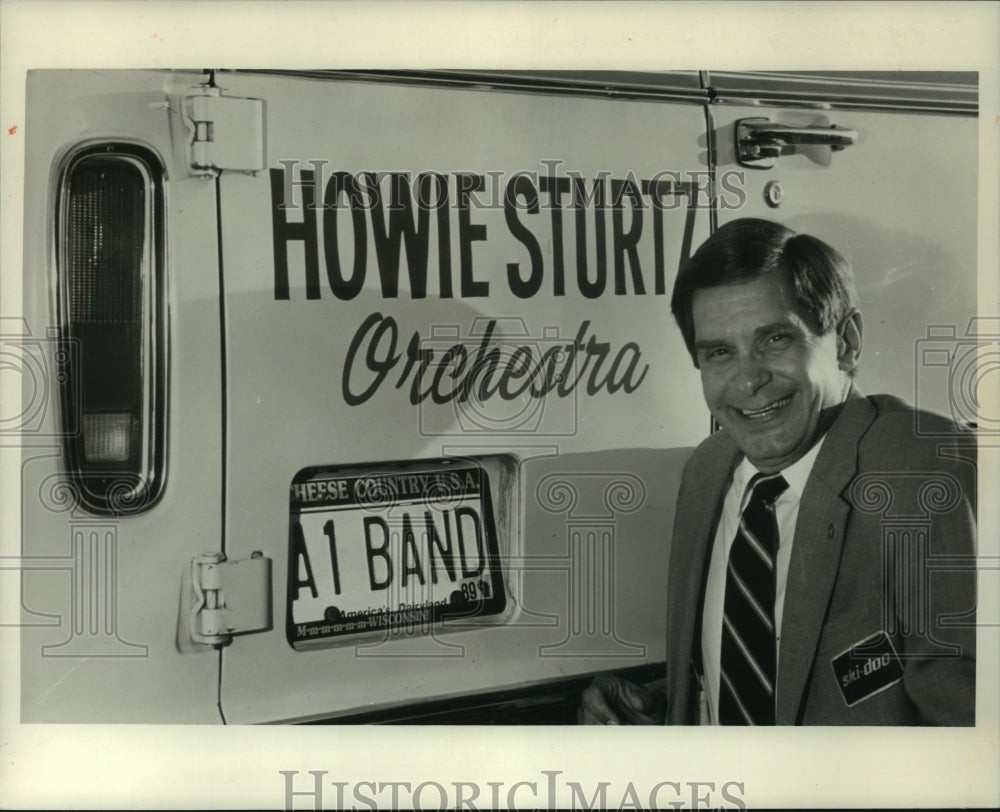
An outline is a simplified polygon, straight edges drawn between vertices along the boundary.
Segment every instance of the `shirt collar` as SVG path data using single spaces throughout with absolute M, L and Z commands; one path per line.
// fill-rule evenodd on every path
M 779 501 L 788 498 L 801 499 L 807 481 L 826 436 L 826 433 L 800 459 L 780 472 L 790 487 L 779 497 Z M 745 498 L 747 485 L 752 477 L 760 472 L 744 455 L 733 474 L 733 483 L 736 493 L 741 494 L 741 501 Z

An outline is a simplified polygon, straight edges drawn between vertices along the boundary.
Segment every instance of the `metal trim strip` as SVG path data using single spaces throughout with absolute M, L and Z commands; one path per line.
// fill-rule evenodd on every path
M 684 72 L 657 74 L 634 74 L 629 72 L 611 73 L 615 81 L 598 80 L 593 72 L 554 71 L 537 73 L 472 71 L 357 70 L 301 71 L 279 70 L 246 71 L 244 72 L 328 80 L 354 81 L 458 89 L 474 89 L 499 92 L 517 92 L 530 94 L 576 96 L 617 100 L 662 101 L 703 104 L 710 100 L 709 92 L 700 86 L 697 72 Z M 664 78 L 663 83 L 650 81 L 651 76 Z
M 943 81 L 902 81 L 891 77 L 908 74 L 844 72 L 818 73 L 795 73 L 684 71 L 647 72 L 625 71 L 583 71 L 341 70 L 302 71 L 290 70 L 244 71 L 248 72 L 316 79 L 401 84 L 419 86 L 628 100 L 669 101 L 684 103 L 761 104 L 818 109 L 870 109 L 886 111 L 970 115 L 978 115 L 978 86 L 975 72 L 940 72 Z M 921 78 L 933 75 L 925 72 L 912 74 Z
M 819 74 L 709 72 L 708 79 L 714 103 L 743 105 L 754 102 L 776 106 L 800 106 L 815 109 L 870 109 L 895 112 L 921 112 L 945 114 L 977 115 L 979 92 L 975 74 L 951 72 L 939 74 L 950 81 L 903 81 L 888 77 L 907 75 L 876 73 L 865 75 L 852 72 Z M 928 74 L 914 74 L 922 77 Z

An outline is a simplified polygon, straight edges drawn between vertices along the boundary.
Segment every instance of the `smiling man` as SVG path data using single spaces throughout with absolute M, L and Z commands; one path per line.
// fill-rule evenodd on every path
M 861 355 L 863 326 L 849 264 L 824 242 L 765 220 L 747 219 L 727 223 L 708 239 L 677 275 L 671 307 L 701 379 L 705 399 L 720 429 L 693 451 L 678 494 L 668 579 L 667 697 L 614 675 L 599 676 L 583 695 L 580 723 L 765 724 L 975 724 L 975 438 L 968 430 L 943 417 L 920 413 L 921 436 L 916 435 L 917 413 L 895 396 L 864 396 L 852 384 Z

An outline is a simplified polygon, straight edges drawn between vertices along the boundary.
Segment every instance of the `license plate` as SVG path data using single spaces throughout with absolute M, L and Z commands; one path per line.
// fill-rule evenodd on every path
M 358 635 L 429 632 L 448 622 L 454 624 L 504 613 L 506 600 L 488 478 L 482 467 L 443 463 L 411 470 L 307 469 L 297 475 L 291 484 L 287 638 L 295 649 L 334 644 Z

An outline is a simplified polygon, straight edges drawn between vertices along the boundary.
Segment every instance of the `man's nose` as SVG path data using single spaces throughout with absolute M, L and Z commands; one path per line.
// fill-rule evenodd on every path
M 741 355 L 736 372 L 737 378 L 737 384 L 741 391 L 747 394 L 754 394 L 772 380 L 772 375 L 761 357 L 755 353 Z

